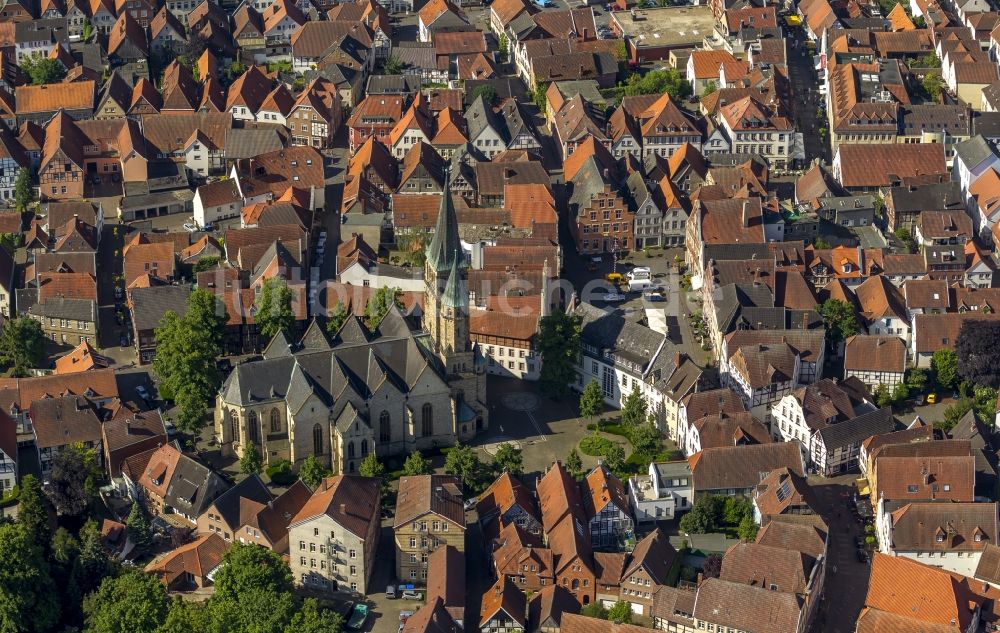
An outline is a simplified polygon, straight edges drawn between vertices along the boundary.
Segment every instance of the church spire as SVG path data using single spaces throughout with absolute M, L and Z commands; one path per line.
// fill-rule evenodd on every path
M 469 296 L 464 282 L 462 276 L 460 265 L 462 259 L 460 251 L 454 252 L 448 278 L 443 292 L 442 301 L 443 305 L 453 308 L 463 308 L 468 306 Z
M 450 192 L 450 171 L 446 167 L 443 193 L 434 234 L 426 250 L 426 262 L 431 269 L 438 272 L 443 272 L 452 267 L 453 259 L 458 259 L 461 248 L 457 218 Z

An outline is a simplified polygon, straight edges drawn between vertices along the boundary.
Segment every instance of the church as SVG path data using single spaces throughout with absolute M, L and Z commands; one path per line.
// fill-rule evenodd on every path
M 486 363 L 470 342 L 468 275 L 468 262 L 461 247 L 456 214 L 446 182 L 434 234 L 426 250 L 423 331 L 413 331 L 398 308 L 392 307 L 374 330 L 369 330 L 360 319 L 352 315 L 332 337 L 315 319 L 296 344 L 280 333 L 263 352 L 263 359 L 236 365 L 220 388 L 215 407 L 215 435 L 224 455 L 241 457 L 250 446 L 256 446 L 265 464 L 287 459 L 296 467 L 311 455 L 338 474 L 355 472 L 370 451 L 379 456 L 401 455 L 467 441 L 489 426 L 486 400 Z

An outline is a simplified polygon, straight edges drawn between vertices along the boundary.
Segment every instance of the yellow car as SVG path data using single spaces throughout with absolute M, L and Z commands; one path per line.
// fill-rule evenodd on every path
M 926 404 L 936 404 L 937 400 L 937 398 L 936 394 L 932 393 L 926 396 Z
M 613 284 L 619 284 L 623 282 L 625 278 L 622 274 L 614 272 L 609 273 L 605 276 L 605 280 Z

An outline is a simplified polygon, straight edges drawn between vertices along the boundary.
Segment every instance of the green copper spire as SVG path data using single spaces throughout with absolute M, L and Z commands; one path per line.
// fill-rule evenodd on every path
M 426 250 L 426 262 L 434 270 L 440 273 L 446 271 L 452 266 L 453 260 L 461 250 L 457 218 L 453 203 L 450 194 L 450 174 L 446 168 L 444 187 L 434 234 Z
M 445 306 L 453 308 L 464 308 L 468 306 L 469 297 L 466 285 L 462 277 L 462 273 L 460 269 L 462 258 L 461 250 L 453 252 L 450 271 L 444 290 L 442 298 L 442 302 Z

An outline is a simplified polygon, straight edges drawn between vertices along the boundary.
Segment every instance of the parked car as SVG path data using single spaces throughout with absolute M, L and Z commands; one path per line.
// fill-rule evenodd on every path
M 388 585 L 385 594 L 386 598 L 391 599 L 397 599 L 397 588 L 393 585 Z
M 605 280 L 613 284 L 618 284 L 624 281 L 625 277 L 621 273 L 613 272 L 605 275 Z
M 188 232 L 195 232 L 198 230 L 196 225 L 191 222 L 187 222 L 182 225 L 184 229 Z
M 362 603 L 356 603 L 353 608 L 351 615 L 347 623 L 347 628 L 353 630 L 360 630 L 364 625 L 368 616 L 368 606 Z
M 608 302 L 618 302 L 625 301 L 626 297 L 624 294 L 613 292 L 604 295 L 604 300 Z
M 150 395 L 147 389 L 143 385 L 139 385 L 134 388 L 137 394 L 143 401 L 148 403 L 150 400 Z
M 405 623 L 415 612 L 410 610 L 404 610 L 399 612 L 399 619 L 401 623 Z
M 419 601 L 423 599 L 423 593 L 418 591 L 406 590 L 401 593 L 401 598 L 405 600 L 412 600 Z
M 859 562 L 865 563 L 869 563 L 869 556 L 866 550 L 861 548 L 857 548 L 857 558 Z

